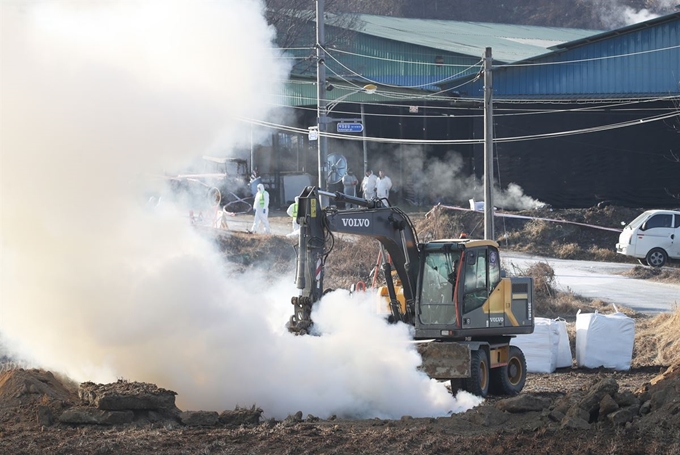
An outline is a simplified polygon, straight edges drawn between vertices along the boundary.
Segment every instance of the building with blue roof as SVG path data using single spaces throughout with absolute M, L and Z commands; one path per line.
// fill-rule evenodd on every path
M 483 177 L 483 100 L 482 55 L 488 46 L 493 52 L 493 70 L 495 182 L 502 189 L 511 183 L 520 186 L 527 196 L 557 207 L 585 207 L 604 202 L 636 207 L 678 207 L 680 195 L 680 12 L 609 32 L 590 30 L 396 18 L 361 15 L 344 28 L 333 25 L 344 23 L 331 14 L 326 19 L 327 100 L 333 107 L 334 118 L 358 118 L 363 111 L 366 138 L 334 133 L 329 140 L 330 151 L 344 154 L 354 169 L 361 169 L 365 144 L 370 168 L 387 167 L 397 184 L 396 200 L 407 201 L 419 171 L 431 187 L 440 186 L 428 199 L 461 204 L 478 189 L 472 188 Z M 317 123 L 316 65 L 308 63 L 315 50 L 301 46 L 290 52 L 305 63 L 295 65 L 289 82 L 281 95 L 281 104 L 296 108 L 297 126 L 304 130 Z M 295 151 L 283 150 L 296 155 L 296 167 L 282 170 L 316 169 L 316 145 L 300 134 Z M 433 162 L 437 169 L 451 167 L 450 179 L 465 182 L 466 186 L 451 184 L 432 174 Z M 368 82 L 379 87 L 372 95 L 359 89 Z

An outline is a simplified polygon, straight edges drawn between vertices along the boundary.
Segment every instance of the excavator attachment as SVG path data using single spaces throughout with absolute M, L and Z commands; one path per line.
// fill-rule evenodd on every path
M 305 335 L 309 333 L 313 324 L 311 319 L 312 303 L 310 297 L 300 296 L 295 296 L 290 299 L 294 307 L 294 314 L 291 316 L 287 325 L 289 332 L 299 335 Z
M 425 341 L 416 343 L 416 348 L 422 359 L 422 363 L 418 370 L 425 372 L 429 377 L 437 379 L 466 378 L 470 376 L 470 348 L 465 344 L 454 342 Z

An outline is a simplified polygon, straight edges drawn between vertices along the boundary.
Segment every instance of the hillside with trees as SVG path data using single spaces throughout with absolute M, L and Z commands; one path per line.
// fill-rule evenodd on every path
M 603 30 L 611 30 L 677 11 L 678 0 L 563 0 L 558 2 L 551 0 L 442 0 L 373 0 L 369 2 L 361 0 L 326 0 L 325 9 L 329 12 L 339 12 L 369 14 L 410 18 L 481 22 Z M 284 10 L 309 11 L 313 18 L 315 5 L 314 0 L 266 0 L 270 23 L 276 22 L 280 11 Z

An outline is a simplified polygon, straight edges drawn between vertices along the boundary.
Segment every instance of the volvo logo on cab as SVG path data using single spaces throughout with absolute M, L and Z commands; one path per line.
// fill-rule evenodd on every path
M 363 219 L 342 219 L 343 226 L 348 227 L 369 227 L 371 221 L 367 218 Z

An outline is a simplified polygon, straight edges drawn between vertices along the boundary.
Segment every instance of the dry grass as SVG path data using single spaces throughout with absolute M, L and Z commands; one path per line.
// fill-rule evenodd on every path
M 618 240 L 618 232 L 608 231 L 580 225 L 535 219 L 499 218 L 495 220 L 496 238 L 503 249 L 516 251 L 556 258 L 619 262 L 635 262 L 634 259 L 616 254 L 615 245 Z M 472 238 L 483 238 L 483 213 L 477 212 L 450 210 L 437 206 L 424 217 L 416 217 L 415 222 L 421 241 L 443 238 L 457 238 L 461 232 L 465 232 Z M 621 221 L 631 220 L 639 214 L 639 210 L 620 207 L 609 206 L 602 208 L 593 207 L 586 209 L 540 210 L 512 212 L 517 215 L 566 221 L 619 229 Z
M 680 306 L 676 306 L 675 310 L 670 313 L 663 313 L 651 318 L 647 318 L 637 322 L 634 351 L 633 355 L 635 366 L 656 365 L 667 366 L 680 363 Z
M 372 273 L 378 259 L 379 249 L 379 242 L 372 238 L 357 236 L 336 236 L 333 248 L 327 259 L 324 287 L 328 289 L 335 289 L 342 288 L 349 289 L 351 285 L 361 281 L 370 286 L 372 281 Z M 383 275 L 379 272 L 379 278 Z
M 663 269 L 639 266 L 636 266 L 632 269 L 622 274 L 625 276 L 638 279 L 647 279 L 655 281 L 674 283 L 680 283 L 680 269 L 671 269 L 665 268 Z

